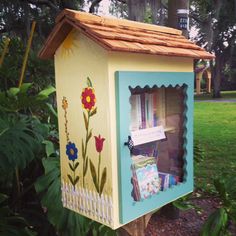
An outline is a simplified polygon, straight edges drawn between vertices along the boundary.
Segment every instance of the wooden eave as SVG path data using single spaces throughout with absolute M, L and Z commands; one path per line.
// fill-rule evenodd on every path
M 69 33 L 74 28 L 79 30 L 94 41 L 107 50 L 112 51 L 124 52 L 141 53 L 156 55 L 172 56 L 193 58 L 194 59 L 213 59 L 215 56 L 207 52 L 181 35 L 181 31 L 175 29 L 126 20 L 117 19 L 106 17 L 102 17 L 82 12 L 64 9 L 56 19 L 56 25 L 49 36 L 39 54 L 40 58 L 45 59 L 53 58 L 56 51 Z

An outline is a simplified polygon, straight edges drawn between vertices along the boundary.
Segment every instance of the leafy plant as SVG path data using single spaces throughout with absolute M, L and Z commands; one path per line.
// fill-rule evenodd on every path
M 32 118 L 22 115 L 17 116 L 13 114 L 3 115 L 2 113 L 0 120 L 0 153 L 1 157 L 0 168 L 5 172 L 15 170 L 13 169 L 17 167 L 23 169 L 35 158 L 40 151 L 41 147 L 40 142 L 44 141 L 43 140 L 43 129 L 47 129 L 47 127 L 40 124 L 36 118 Z
M 0 223 L 0 236 L 23 236 L 21 235 L 28 236 L 35 236 L 36 234 L 37 233 L 31 230 L 29 225 L 25 219 L 21 216 L 20 215 L 15 213 L 10 209 L 7 200 L 8 202 L 8 196 L 4 194 L 0 193 L 0 214 L 1 218 Z
M 230 175 L 224 175 L 224 176 L 220 178 L 216 178 L 214 181 L 214 185 L 220 199 L 222 203 L 222 206 L 211 214 L 210 215 L 206 221 L 202 229 L 201 235 L 204 236 L 210 235 L 215 236 L 231 235 L 228 231 L 228 227 L 231 220 L 232 221 L 236 222 L 236 190 L 235 186 L 236 176 Z
M 41 195 L 41 202 L 43 206 L 47 209 L 47 216 L 49 220 L 62 235 L 69 236 L 77 235 L 84 236 L 92 234 L 93 235 L 109 236 L 116 235 L 114 231 L 107 227 L 91 220 L 63 207 L 61 200 L 61 192 L 60 169 L 60 165 L 58 153 L 52 147 L 52 143 L 46 142 L 50 147 L 51 152 L 48 152 L 49 156 L 43 159 L 43 165 L 45 170 L 45 174 L 38 178 L 37 183 L 36 181 L 35 186 L 37 193 Z
M 178 199 L 171 203 L 174 205 L 174 206 L 180 210 L 184 211 L 187 210 L 192 209 L 197 207 L 191 203 L 190 200 L 191 194 L 190 194 L 188 195 L 187 195 Z
M 35 94 L 34 93 L 32 89 L 33 84 L 31 83 L 23 83 L 20 88 L 16 87 L 12 87 L 6 91 L 0 91 L 0 110 L 4 112 L 15 112 L 13 113 L 20 112 L 29 112 L 32 114 L 40 111 L 40 109 L 43 110 L 47 111 L 54 118 L 58 117 L 52 106 L 49 102 L 49 98 L 54 92 L 55 94 L 55 89 L 52 85 Z

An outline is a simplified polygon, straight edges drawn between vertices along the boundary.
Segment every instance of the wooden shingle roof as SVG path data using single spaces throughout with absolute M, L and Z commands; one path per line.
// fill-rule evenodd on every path
M 53 58 L 55 52 L 71 30 L 74 28 L 80 30 L 87 36 L 109 51 L 129 52 L 150 54 L 157 55 L 173 56 L 186 57 L 196 59 L 213 59 L 214 55 L 210 54 L 181 35 L 181 31 L 171 28 L 154 25 L 143 23 L 120 19 L 116 19 L 107 17 L 102 17 L 87 13 L 65 9 L 60 13 L 56 19 L 56 24 L 39 54 L 40 58 L 44 59 Z

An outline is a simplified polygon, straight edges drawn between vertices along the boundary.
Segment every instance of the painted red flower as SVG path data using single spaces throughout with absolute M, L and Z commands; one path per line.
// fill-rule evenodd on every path
M 97 136 L 94 136 L 95 140 L 96 149 L 98 153 L 102 153 L 101 152 L 103 148 L 103 143 L 105 140 L 105 138 L 102 138 L 99 134 L 98 138 Z
M 88 87 L 84 89 L 83 90 L 83 91 L 81 95 L 81 101 L 84 109 L 89 110 L 89 111 L 93 109 L 95 105 L 96 99 L 95 95 L 94 90 L 92 87 Z

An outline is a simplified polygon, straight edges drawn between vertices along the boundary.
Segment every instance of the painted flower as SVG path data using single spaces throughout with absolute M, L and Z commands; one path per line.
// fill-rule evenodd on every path
M 62 102 L 62 107 L 65 111 L 68 107 L 68 103 L 66 97 L 63 97 Z
M 74 161 L 76 158 L 77 160 L 78 154 L 78 150 L 75 145 L 75 143 L 69 142 L 66 146 L 66 153 L 69 159 L 69 160 Z
M 95 143 L 97 152 L 101 153 L 101 152 L 103 148 L 103 143 L 105 140 L 105 138 L 102 138 L 99 134 L 98 138 L 97 136 L 94 136 L 95 140 Z
M 89 111 L 93 109 L 95 105 L 96 100 L 94 90 L 92 87 L 88 87 L 84 89 L 83 90 L 83 91 L 81 95 L 81 99 L 84 110 L 85 109 L 89 110 Z

